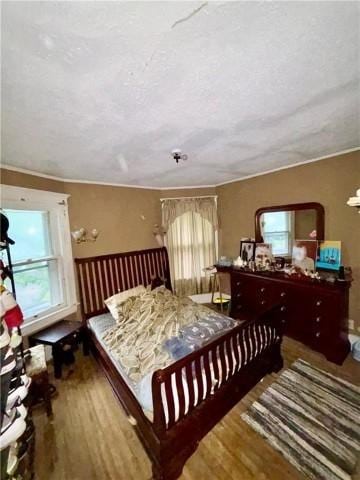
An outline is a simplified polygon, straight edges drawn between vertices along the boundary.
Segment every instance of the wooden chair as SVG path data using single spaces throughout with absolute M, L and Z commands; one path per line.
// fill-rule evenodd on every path
M 44 345 L 37 345 L 29 349 L 31 356 L 26 365 L 26 373 L 32 380 L 29 393 L 30 405 L 34 406 L 40 403 L 45 403 L 46 412 L 48 417 L 52 415 L 51 394 L 55 391 L 55 387 L 50 384 L 45 355 L 45 349 Z

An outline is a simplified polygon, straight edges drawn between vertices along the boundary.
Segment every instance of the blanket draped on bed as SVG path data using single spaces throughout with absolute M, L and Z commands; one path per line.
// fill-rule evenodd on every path
M 152 291 L 148 290 L 137 296 L 129 298 L 118 307 L 119 318 L 115 326 L 106 331 L 103 340 L 115 358 L 119 360 L 129 378 L 136 383 L 148 374 L 166 367 L 175 360 L 164 346 L 170 339 L 184 339 L 192 350 L 201 346 L 211 340 L 216 336 L 237 325 L 237 321 L 215 312 L 209 308 L 195 303 L 187 297 L 178 297 L 164 287 L 159 287 Z

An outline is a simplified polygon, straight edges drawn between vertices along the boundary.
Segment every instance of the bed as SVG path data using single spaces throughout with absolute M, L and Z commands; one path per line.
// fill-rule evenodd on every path
M 282 368 L 281 345 L 282 335 L 280 309 L 276 306 L 255 318 L 246 319 L 209 343 L 163 368 L 153 372 L 150 383 L 151 408 L 146 408 L 139 394 L 130 384 L 120 365 L 109 352 L 103 340 L 103 335 L 114 323 L 103 301 L 116 293 L 141 285 L 147 285 L 156 279 L 161 279 L 167 289 L 171 289 L 168 255 L 165 247 L 145 250 L 85 258 L 75 259 L 77 271 L 82 316 L 86 329 L 86 339 L 93 354 L 102 368 L 152 461 L 153 478 L 157 480 L 174 480 L 180 476 L 185 462 L 195 451 L 200 441 L 243 396 L 267 374 Z

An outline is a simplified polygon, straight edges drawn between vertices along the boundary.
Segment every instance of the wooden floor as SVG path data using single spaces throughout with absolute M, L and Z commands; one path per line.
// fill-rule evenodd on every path
M 109 384 L 92 357 L 84 357 L 79 353 L 73 374 L 65 374 L 61 381 L 54 381 L 58 389 L 58 395 L 53 400 L 54 417 L 52 421 L 48 420 L 42 406 L 35 410 L 36 438 L 36 454 L 35 467 L 37 480 L 149 480 L 151 476 L 151 466 L 143 448 L 120 405 L 113 394 Z M 225 479 L 248 480 L 305 480 L 305 478 L 241 419 L 240 415 L 264 390 L 277 376 L 273 375 L 267 377 L 252 390 L 203 440 L 195 453 L 186 464 L 181 480 L 220 480 Z M 348 357 L 343 366 L 339 367 L 326 361 L 324 357 L 313 352 L 293 340 L 285 339 L 283 346 L 283 353 L 286 367 L 298 358 L 309 361 L 314 365 L 340 376 L 354 383 L 360 384 L 360 364 Z M 360 478 L 357 474 L 354 479 Z

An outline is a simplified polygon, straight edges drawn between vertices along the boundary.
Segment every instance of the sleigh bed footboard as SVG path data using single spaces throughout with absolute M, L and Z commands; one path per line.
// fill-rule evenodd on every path
M 172 480 L 178 477 L 186 460 L 195 450 L 200 440 L 259 380 L 272 371 L 277 371 L 283 364 L 280 350 L 281 334 L 277 324 L 277 315 L 269 314 L 260 319 L 240 325 L 214 341 L 164 369 L 156 371 L 153 375 L 152 380 L 153 410 L 154 414 L 153 425 L 159 441 L 158 461 L 154 465 L 154 477 L 158 479 L 164 478 Z

